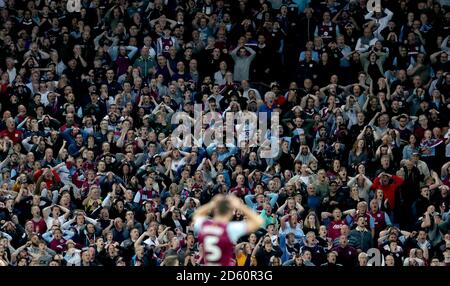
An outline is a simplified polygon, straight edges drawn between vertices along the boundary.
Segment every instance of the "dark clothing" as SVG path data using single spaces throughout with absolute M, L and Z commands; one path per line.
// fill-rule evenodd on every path
M 257 266 L 259 267 L 270 266 L 270 258 L 273 256 L 280 257 L 282 256 L 282 252 L 280 248 L 278 247 L 275 248 L 274 247 L 271 251 L 267 252 L 265 249 L 261 248 L 257 251 L 256 256 Z
M 367 250 L 373 246 L 373 239 L 371 234 L 370 231 L 366 230 L 362 231 L 362 230 L 355 229 L 350 232 L 349 238 L 349 242 L 353 247 L 357 249 L 361 249 L 363 252 L 367 252 Z
M 338 264 L 342 264 L 344 266 L 356 266 L 358 254 L 357 250 L 353 247 L 347 245 L 344 249 L 340 246 L 334 248 L 331 250 L 338 252 L 337 261 Z

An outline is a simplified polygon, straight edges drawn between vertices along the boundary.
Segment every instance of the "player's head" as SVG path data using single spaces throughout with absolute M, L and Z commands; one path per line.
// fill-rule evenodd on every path
M 233 210 L 231 206 L 229 201 L 225 198 L 222 198 L 224 199 L 220 199 L 217 203 L 217 206 L 215 210 L 215 216 L 227 218 L 228 218 L 230 221 L 233 215 Z

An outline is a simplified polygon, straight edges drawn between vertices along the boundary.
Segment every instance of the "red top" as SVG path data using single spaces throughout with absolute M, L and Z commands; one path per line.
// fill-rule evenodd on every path
M 199 242 L 203 246 L 204 256 L 204 264 L 208 266 L 233 266 L 234 264 L 232 259 L 234 254 L 234 244 L 231 240 L 227 232 L 227 225 L 222 223 L 211 221 L 213 220 L 205 220 L 200 227 L 199 236 L 198 234 Z
M 36 221 L 32 219 L 31 221 L 33 225 L 33 231 L 38 233 L 43 234 L 46 232 L 47 228 L 47 226 L 43 218 L 40 219 L 40 220 L 36 222 Z
M 341 228 L 345 225 L 347 225 L 345 221 L 341 219 L 341 220 L 336 221 L 336 220 L 331 221 L 329 225 L 328 226 L 328 237 L 329 237 L 333 240 L 337 238 L 341 235 Z
M 8 137 L 9 139 L 13 141 L 14 144 L 21 142 L 22 138 L 22 131 L 15 129 L 13 130 L 15 131 L 9 132 L 8 129 L 7 129 L 0 132 L 0 138 Z
M 64 238 L 62 238 L 59 240 L 53 239 L 49 244 L 49 248 L 57 252 L 60 251 L 67 250 L 66 241 Z
M 235 194 L 236 196 L 241 198 L 250 193 L 252 192 L 248 189 L 249 188 L 243 187 L 242 188 L 237 186 L 233 188 L 231 188 L 229 192 L 232 194 Z
M 377 211 L 376 213 L 370 212 L 369 214 L 373 219 L 374 217 L 375 229 L 377 233 L 378 233 L 386 228 L 385 213 L 381 211 Z
M 375 178 L 375 179 L 371 188 L 373 190 L 381 189 L 383 191 L 385 199 L 388 199 L 389 206 L 391 210 L 394 209 L 395 205 L 395 193 L 399 186 L 402 185 L 404 180 L 400 177 L 395 175 L 392 175 L 391 179 L 389 184 L 385 185 L 382 185 L 380 181 L 380 177 Z
M 39 178 L 42 174 L 43 173 L 43 169 L 37 170 L 33 177 L 34 181 L 37 182 Z M 54 170 L 52 170 L 52 173 L 54 178 L 57 183 L 61 182 L 61 180 L 59 174 Z M 50 190 L 54 183 L 52 179 L 49 180 L 45 179 L 43 180 L 46 182 L 48 190 L 49 188 Z

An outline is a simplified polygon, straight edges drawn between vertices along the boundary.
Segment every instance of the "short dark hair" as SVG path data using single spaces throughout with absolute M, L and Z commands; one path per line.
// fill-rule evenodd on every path
M 217 214 L 222 215 L 226 215 L 230 212 L 231 208 L 229 201 L 225 199 L 219 201 L 217 205 Z

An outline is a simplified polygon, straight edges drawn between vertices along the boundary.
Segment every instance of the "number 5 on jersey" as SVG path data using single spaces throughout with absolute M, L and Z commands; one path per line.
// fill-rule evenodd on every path
M 215 264 L 219 265 L 219 259 L 220 261 L 222 255 L 222 251 L 220 247 L 218 246 L 219 238 L 220 237 L 209 235 L 204 237 L 204 248 L 206 257 L 205 257 L 210 263 L 210 265 Z

